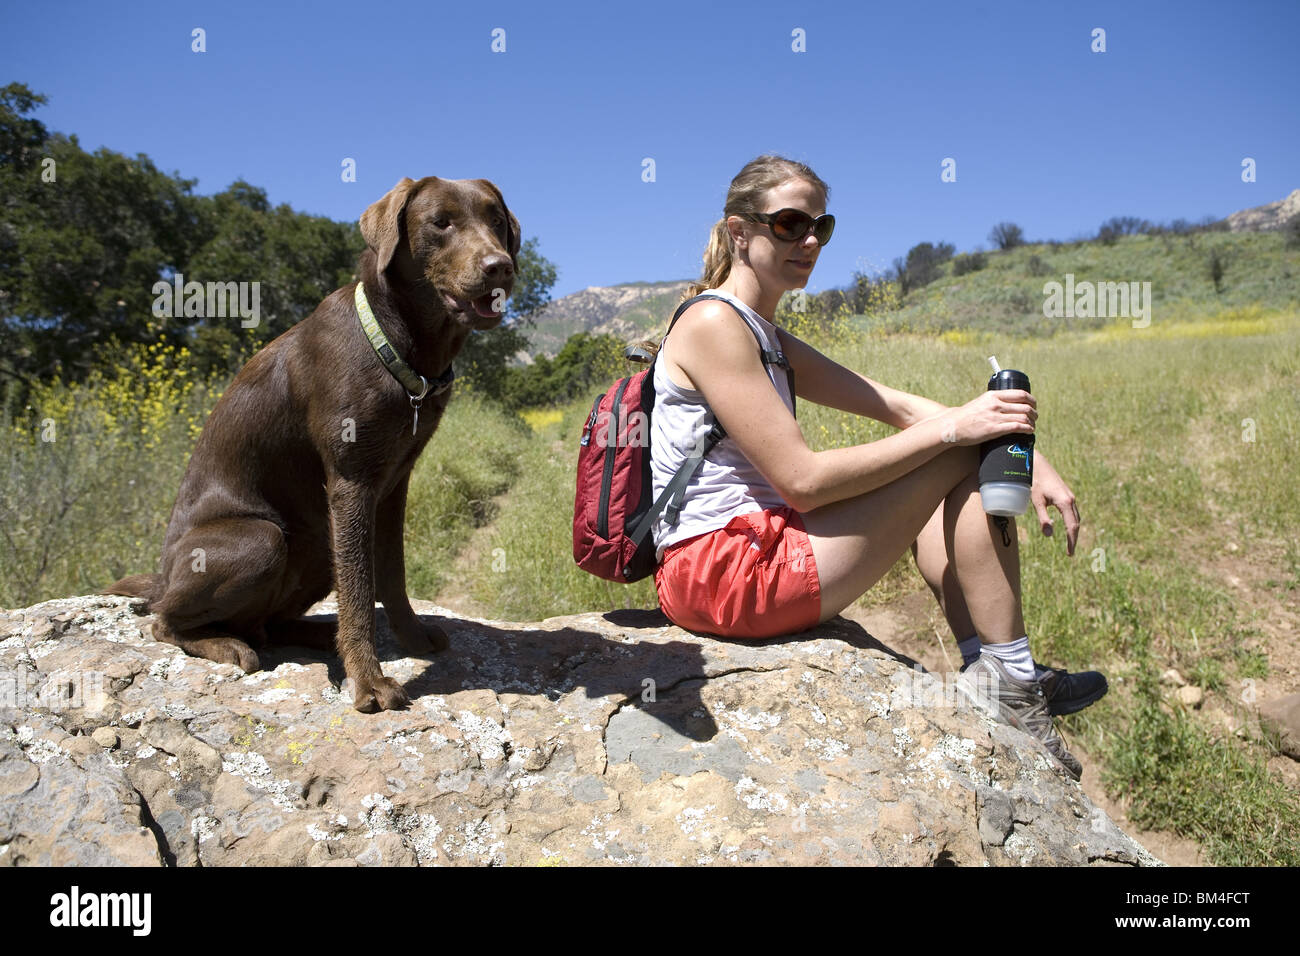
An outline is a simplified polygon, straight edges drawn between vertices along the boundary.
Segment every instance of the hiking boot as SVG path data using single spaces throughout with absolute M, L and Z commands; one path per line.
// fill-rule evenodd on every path
M 1061 716 L 1077 712 L 1098 700 L 1108 692 L 1108 684 L 1104 675 L 1095 671 L 1069 673 L 1064 669 L 1048 668 L 1049 673 L 1039 679 L 1048 702 L 1048 710 L 1054 716 Z
M 992 709 L 996 718 L 1037 738 L 1075 781 L 1081 779 L 1082 765 L 1066 749 L 1061 738 L 1054 728 L 1052 715 L 1048 712 L 1048 699 L 1042 683 L 1019 680 L 1008 673 L 1001 661 L 990 655 L 983 655 L 962 672 L 960 680 Z
M 1097 701 L 1108 692 L 1108 683 L 1104 675 L 1095 671 L 1076 672 L 1071 673 L 1062 668 L 1043 668 L 1050 672 L 1040 679 L 1048 704 L 1048 712 L 1053 716 L 1062 716 L 1075 713 Z M 964 664 L 960 669 L 964 673 L 970 665 Z

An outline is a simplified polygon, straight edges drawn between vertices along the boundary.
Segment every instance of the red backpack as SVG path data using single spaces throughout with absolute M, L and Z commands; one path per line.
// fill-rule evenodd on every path
M 650 423 L 655 401 L 653 378 L 656 355 L 647 368 L 617 382 L 595 400 L 581 437 L 577 472 L 573 530 L 573 555 L 579 568 L 608 580 L 629 583 L 646 578 L 658 565 L 651 530 L 659 514 L 666 511 L 671 524 L 676 522 L 688 483 L 712 448 L 727 435 L 716 420 L 700 446 L 686 459 L 657 500 L 652 501 L 651 436 Z M 761 361 L 786 368 L 792 399 L 794 395 L 793 372 L 782 352 L 761 350 Z M 682 303 L 672 317 L 668 332 L 688 307 L 704 297 L 723 300 L 744 317 L 738 308 L 723 296 L 704 292 Z

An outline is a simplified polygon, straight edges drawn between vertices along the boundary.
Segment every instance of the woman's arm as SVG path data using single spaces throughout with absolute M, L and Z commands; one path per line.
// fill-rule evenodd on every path
M 885 386 L 840 365 L 784 329 L 778 329 L 782 347 L 794 370 L 797 394 L 811 402 L 868 417 L 902 428 L 928 421 L 950 411 L 949 407 L 934 401 Z M 1065 520 L 1068 556 L 1074 555 L 1081 520 L 1073 492 L 1042 453 L 1035 448 L 1034 479 L 1031 497 L 1043 535 L 1053 535 L 1053 523 L 1048 511 L 1049 506 L 1056 507 Z
M 815 452 L 808 447 L 796 422 L 769 379 L 759 359 L 750 330 L 728 305 L 706 301 L 690 307 L 676 323 L 669 351 L 672 362 L 689 377 L 689 386 L 700 390 L 731 439 L 789 505 L 803 513 L 824 504 L 866 493 L 905 475 L 947 448 L 946 442 L 974 444 L 999 434 L 1033 431 L 1033 397 L 1022 391 L 986 392 L 965 406 L 944 411 L 886 438 L 866 444 Z M 856 400 L 860 405 L 866 392 L 861 390 Z M 880 407 L 891 414 L 882 398 Z
M 868 417 L 903 429 L 949 410 L 949 406 L 878 383 L 837 363 L 784 329 L 778 329 L 782 347 L 795 373 L 796 392 L 799 396 L 817 404 Z
M 902 428 L 928 421 L 950 411 L 949 407 L 929 399 L 890 388 L 841 366 L 784 329 L 778 329 L 782 347 L 795 372 L 797 394 L 808 401 L 871 418 Z M 1036 447 L 1031 498 L 1043 535 L 1052 536 L 1054 528 L 1047 507 L 1056 507 L 1065 521 L 1068 556 L 1074 555 L 1081 521 L 1074 494 L 1045 456 Z

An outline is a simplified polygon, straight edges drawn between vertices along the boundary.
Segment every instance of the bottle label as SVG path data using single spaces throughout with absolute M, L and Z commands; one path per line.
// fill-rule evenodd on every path
M 1032 484 L 1033 437 L 1009 436 L 986 443 L 983 448 L 979 470 L 979 483 L 1005 481 Z

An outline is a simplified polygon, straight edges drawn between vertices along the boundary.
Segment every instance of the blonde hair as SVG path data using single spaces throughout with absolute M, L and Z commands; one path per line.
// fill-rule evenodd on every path
M 733 179 L 729 187 L 722 217 L 713 227 L 708 244 L 703 256 L 704 269 L 700 278 L 689 286 L 678 301 L 684 301 L 710 288 L 717 288 L 730 275 L 735 253 L 727 222 L 729 216 L 762 212 L 763 197 L 770 190 L 792 179 L 803 179 L 822 192 L 823 204 L 829 199 L 829 186 L 805 164 L 776 155 L 762 155 L 748 162 Z

